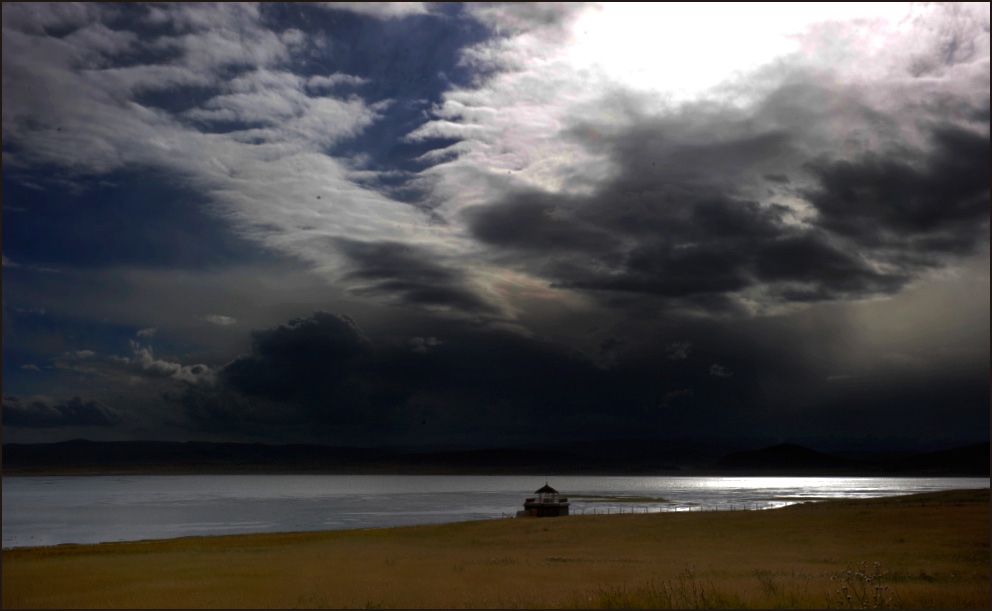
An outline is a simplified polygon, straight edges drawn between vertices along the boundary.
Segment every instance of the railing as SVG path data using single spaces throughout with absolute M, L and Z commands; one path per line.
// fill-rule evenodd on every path
M 569 515 L 610 515 L 664 513 L 699 512 L 748 511 L 768 509 L 757 503 L 740 503 L 727 506 L 705 507 L 701 506 L 678 509 L 674 508 L 650 506 L 612 507 L 599 508 L 595 507 L 572 507 Z M 501 512 L 501 518 L 514 518 L 518 516 L 514 513 Z M 535 499 L 528 499 L 529 503 Z

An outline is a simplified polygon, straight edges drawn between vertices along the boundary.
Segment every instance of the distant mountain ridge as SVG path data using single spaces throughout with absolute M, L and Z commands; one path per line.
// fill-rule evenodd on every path
M 869 466 L 866 462 L 832 455 L 820 452 L 796 444 L 784 443 L 757 450 L 735 452 L 720 459 L 714 466 L 718 469 L 741 470 L 780 470 L 784 469 L 804 471 L 808 470 L 812 471 L 844 469 L 860 469 Z
M 793 471 L 814 473 L 827 471 L 846 472 L 871 472 L 877 474 L 902 475 L 910 474 L 929 475 L 989 476 L 990 444 L 986 442 L 953 449 L 889 458 L 882 457 L 871 460 L 846 458 L 816 451 L 796 444 L 784 443 L 757 450 L 735 452 L 720 459 L 712 467 L 716 470 L 762 472 L 789 472 Z
M 4 475 L 128 473 L 213 473 L 498 474 L 661 474 L 742 475 L 804 474 L 989 476 L 989 442 L 915 455 L 856 459 L 841 457 L 789 443 L 713 456 L 714 448 L 644 441 L 632 442 L 613 441 L 572 443 L 542 447 L 502 448 L 423 451 L 328 446 L 311 444 L 275 445 L 251 443 L 74 440 L 47 444 L 4 444 L 2 450 Z
M 932 472 L 937 473 L 950 471 L 959 472 L 963 475 L 981 476 L 990 477 L 990 442 L 985 442 L 968 446 L 946 450 L 914 455 L 887 464 L 888 470 L 894 472 Z

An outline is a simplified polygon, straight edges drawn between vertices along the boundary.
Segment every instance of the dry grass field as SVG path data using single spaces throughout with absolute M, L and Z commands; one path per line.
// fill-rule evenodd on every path
M 848 607 L 989 608 L 990 598 L 990 519 L 989 490 L 939 493 L 884 499 L 807 504 L 778 510 L 585 516 L 551 519 L 509 519 L 430 526 L 330 532 L 199 537 L 171 540 L 4 550 L 2 556 L 2 607 L 384 607 Z

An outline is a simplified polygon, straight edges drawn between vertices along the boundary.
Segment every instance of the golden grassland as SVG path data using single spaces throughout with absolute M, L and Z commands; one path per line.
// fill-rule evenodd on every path
M 2 557 L 2 607 L 444 607 L 842 607 L 989 608 L 990 599 L 990 510 L 988 489 L 855 501 L 833 501 L 793 506 L 776 510 L 580 516 L 552 519 L 508 519 L 429 526 L 303 533 L 243 535 L 3 550 Z

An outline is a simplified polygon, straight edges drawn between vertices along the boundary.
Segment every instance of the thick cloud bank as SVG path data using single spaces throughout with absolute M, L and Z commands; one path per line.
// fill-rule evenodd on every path
M 48 428 L 86 426 L 108 427 L 119 424 L 122 419 L 117 412 L 101 402 L 93 400 L 85 401 L 78 396 L 66 401 L 57 401 L 47 397 L 39 396 L 24 398 L 8 395 L 3 396 L 3 420 L 5 425 L 15 427 L 38 428 Z

